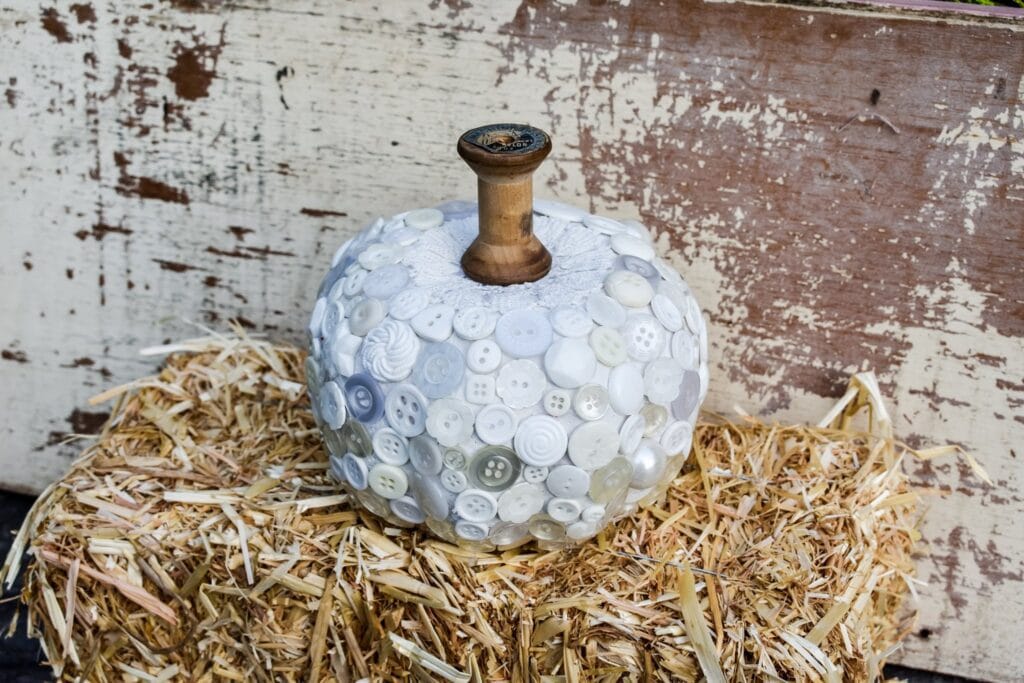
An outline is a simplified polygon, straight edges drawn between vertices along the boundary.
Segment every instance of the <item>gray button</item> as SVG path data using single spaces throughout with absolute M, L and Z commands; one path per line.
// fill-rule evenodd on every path
M 437 475 L 441 471 L 443 464 L 443 457 L 440 445 L 430 436 L 422 434 L 409 441 L 408 449 L 409 461 L 416 470 L 424 474 Z
M 354 417 L 362 423 L 373 423 L 379 420 L 384 414 L 384 397 L 377 382 L 370 375 L 363 373 L 357 373 L 348 379 L 345 384 L 345 394 L 349 409 Z
M 363 289 L 367 296 L 382 300 L 386 300 L 400 291 L 405 287 L 409 279 L 408 267 L 400 264 L 390 264 L 379 268 L 371 272 L 364 281 Z
M 474 486 L 487 491 L 502 491 L 510 487 L 519 476 L 522 465 L 515 453 L 510 448 L 499 446 L 489 446 L 481 449 L 477 452 L 469 466 L 469 477 Z
M 424 344 L 412 374 L 412 379 L 427 398 L 441 398 L 449 395 L 458 387 L 462 380 L 465 369 L 465 361 L 460 350 L 452 344 L 441 342 Z
M 344 447 L 344 452 L 351 452 L 357 455 L 365 456 L 373 453 L 372 441 L 366 429 L 356 421 L 349 419 L 338 432 Z
M 410 475 L 410 485 L 413 493 L 423 511 L 429 516 L 435 519 L 445 519 L 449 513 L 448 494 L 436 478 L 425 476 L 417 472 Z
M 401 384 L 391 389 L 385 401 L 385 413 L 388 424 L 401 435 L 407 437 L 412 437 L 424 432 L 427 416 L 427 400 L 416 387 L 408 384 Z

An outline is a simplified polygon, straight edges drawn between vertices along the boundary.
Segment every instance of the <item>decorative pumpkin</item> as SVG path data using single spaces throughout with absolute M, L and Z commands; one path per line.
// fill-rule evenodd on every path
M 318 292 L 309 327 L 310 353 L 306 367 L 311 401 L 329 451 L 331 473 L 365 508 L 397 525 L 424 525 L 442 539 L 506 547 L 528 540 L 571 542 L 593 537 L 605 524 L 660 496 L 689 453 L 693 425 L 707 389 L 707 338 L 700 308 L 679 273 L 658 257 L 645 227 L 633 221 L 620 222 L 559 203 L 533 199 L 531 176 L 552 146 L 545 132 L 521 124 L 497 124 L 469 130 L 458 141 L 457 151 L 478 176 L 479 203 L 451 202 L 378 220 L 339 248 Z

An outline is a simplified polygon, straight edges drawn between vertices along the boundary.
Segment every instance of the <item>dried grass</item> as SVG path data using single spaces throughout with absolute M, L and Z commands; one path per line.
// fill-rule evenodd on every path
M 50 663 L 61 680 L 342 680 L 555 681 L 632 680 L 871 680 L 911 626 L 911 617 L 897 615 L 913 578 L 916 499 L 899 467 L 905 450 L 891 439 L 889 423 L 871 375 L 856 376 L 847 395 L 820 427 L 766 425 L 749 418 L 741 424 L 703 424 L 696 432 L 694 453 L 664 500 L 579 548 L 561 551 L 522 547 L 498 553 L 448 544 L 408 530 L 393 529 L 349 505 L 327 479 L 326 460 L 303 395 L 301 351 L 254 340 L 217 338 L 159 349 L 173 352 L 161 374 L 106 392 L 100 399 L 117 401 L 112 422 L 63 479 L 46 491 L 30 514 L 4 569 L 9 582 L 17 575 L 24 550 L 31 552 L 23 594 L 31 629 L 41 640 Z M 858 413 L 870 423 L 856 428 Z

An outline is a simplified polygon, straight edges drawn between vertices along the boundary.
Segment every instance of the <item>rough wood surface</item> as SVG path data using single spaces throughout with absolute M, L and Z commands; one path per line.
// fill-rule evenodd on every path
M 195 0 L 132 4 L 85 2 L 0 4 L 0 213 L 6 222 L 0 261 L 0 427 L 5 438 L 3 486 L 34 491 L 62 472 L 78 445 L 58 445 L 69 434 L 95 432 L 106 414 L 84 402 L 102 387 L 146 373 L 155 361 L 136 356 L 137 347 L 196 333 L 184 319 L 221 327 L 231 316 L 285 339 L 297 341 L 317 282 L 338 242 L 375 215 L 474 194 L 474 178 L 454 153 L 454 139 L 468 127 L 507 117 L 532 123 L 552 133 L 556 149 L 537 174 L 537 193 L 650 224 L 699 294 L 712 323 L 713 377 L 709 406 L 726 412 L 734 405 L 784 419 L 816 419 L 855 369 L 874 368 L 895 404 L 896 430 L 917 443 L 952 441 L 976 453 L 996 482 L 989 488 L 958 463 L 908 464 L 916 479 L 937 491 L 923 531 L 931 551 L 924 560 L 921 629 L 899 658 L 912 665 L 1002 681 L 1024 677 L 1017 649 L 1024 640 L 1024 485 L 1019 444 L 1024 436 L 1024 306 L 1021 283 L 1024 257 L 1024 39 L 1020 20 L 974 22 L 852 8 L 789 8 L 745 3 L 636 2 L 616 13 L 585 3 L 472 6 L 468 2 L 386 3 L 386 9 L 316 0 L 224 6 Z

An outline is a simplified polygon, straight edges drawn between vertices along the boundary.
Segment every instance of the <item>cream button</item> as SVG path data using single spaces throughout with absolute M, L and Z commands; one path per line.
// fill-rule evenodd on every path
M 501 350 L 495 342 L 491 340 L 479 340 L 471 344 L 467 350 L 466 355 L 466 361 L 467 365 L 473 372 L 480 373 L 487 373 L 492 372 L 497 369 L 501 362 L 502 358 Z
M 664 426 L 668 419 L 668 413 L 665 407 L 655 404 L 648 403 L 639 413 L 644 417 L 646 424 L 644 431 L 644 436 L 649 436 L 657 432 Z
M 406 214 L 404 220 L 407 226 L 420 230 L 427 230 L 441 226 L 444 221 L 444 214 L 440 210 L 433 208 L 424 208 L 411 211 Z
M 573 521 L 577 519 L 581 513 L 582 507 L 577 500 L 565 498 L 554 498 L 547 502 L 546 510 L 547 514 L 556 521 L 565 524 Z
M 552 328 L 545 315 L 539 311 L 531 309 L 517 309 L 504 314 L 497 322 L 494 333 L 495 340 L 504 353 L 515 358 L 522 358 L 540 355 L 550 346 L 553 336 Z
M 689 423 L 682 421 L 677 421 L 670 424 L 665 430 L 661 437 L 660 442 L 663 448 L 671 455 L 688 455 L 690 448 L 692 436 L 692 427 Z
M 367 246 L 359 255 L 357 259 L 360 265 L 368 271 L 371 271 L 388 265 L 395 264 L 399 261 L 401 253 L 401 248 L 395 245 L 376 243 Z M 366 284 L 371 279 L 368 275 L 363 286 L 364 291 L 366 291 Z
M 427 432 L 444 446 L 455 446 L 465 440 L 472 434 L 474 422 L 473 413 L 469 406 L 465 403 L 455 399 L 445 398 L 434 401 L 428 408 L 426 427 Z
M 319 413 L 321 418 L 327 426 L 333 429 L 339 429 L 344 423 L 347 416 L 347 411 L 343 393 L 335 381 L 328 381 L 322 387 L 319 396 Z
M 436 304 L 427 307 L 412 318 L 411 323 L 413 329 L 421 337 L 429 341 L 440 342 L 447 340 L 452 335 L 455 310 L 451 306 L 444 304 Z
M 392 513 L 401 520 L 413 524 L 420 524 L 426 520 L 426 516 L 415 499 L 409 496 L 404 496 L 391 501 L 389 506 Z
M 507 406 L 514 409 L 522 409 L 530 407 L 539 402 L 544 393 L 547 386 L 547 381 L 544 373 L 536 363 L 530 360 L 521 359 L 508 363 L 499 372 L 496 383 L 496 391 L 498 395 Z
M 649 241 L 638 238 L 626 232 L 621 232 L 611 236 L 610 241 L 611 248 L 618 254 L 632 256 L 649 261 L 655 257 L 655 250 Z
M 695 370 L 699 367 L 701 355 L 700 355 L 699 340 L 694 337 L 688 330 L 681 330 L 674 333 L 671 340 L 670 347 L 672 356 L 683 369 Z
M 548 467 L 544 466 L 527 465 L 523 468 L 522 473 L 524 481 L 535 484 L 543 483 L 546 479 L 549 471 Z
M 404 495 L 408 488 L 408 478 L 404 471 L 398 467 L 382 463 L 378 463 L 369 471 L 368 482 L 372 491 L 387 499 L 395 499 Z
M 530 533 L 538 539 L 544 541 L 556 542 L 564 539 L 566 535 L 565 529 L 563 525 L 550 517 L 550 516 L 539 514 L 533 516 L 529 521 L 529 527 Z
M 644 307 L 650 302 L 654 294 L 653 289 L 648 281 L 635 273 L 625 270 L 616 270 L 607 276 L 604 283 L 604 288 L 608 295 L 624 306 L 635 308 Z
M 561 465 L 549 471 L 546 481 L 547 489 L 555 496 L 565 498 L 580 498 L 588 493 L 590 482 L 590 476 L 587 471 L 572 465 Z
M 610 367 L 614 367 L 626 361 L 628 357 L 625 340 L 619 331 L 611 327 L 599 326 L 591 333 L 589 341 L 597 359 L 603 364 Z
M 670 298 L 660 293 L 654 296 L 651 301 L 651 305 L 652 311 L 657 319 L 665 328 L 671 332 L 679 331 L 683 324 L 682 316 L 677 307 Z
M 636 364 L 632 363 L 626 363 L 613 368 L 610 374 L 608 382 L 608 392 L 611 408 L 621 415 L 629 415 L 640 412 L 644 404 L 644 378 Z
M 514 446 L 516 453 L 521 460 L 528 465 L 541 466 L 548 466 L 554 464 L 565 454 L 568 440 L 566 433 L 560 422 L 547 415 L 537 415 L 526 418 L 520 423 L 514 438 Z
M 388 299 L 403 289 L 409 281 L 408 269 L 404 265 L 396 264 L 391 264 L 373 270 L 366 278 L 363 289 L 367 296 L 383 300 Z
M 652 361 L 646 366 L 643 379 L 644 383 L 644 389 L 650 401 L 658 404 L 667 405 L 677 398 L 684 370 L 675 360 L 664 358 L 659 358 Z
M 473 306 L 457 312 L 452 320 L 455 333 L 462 338 L 471 341 L 479 340 L 489 336 L 494 331 L 496 324 L 496 318 L 488 309 L 478 306 Z
M 665 343 L 665 334 L 663 329 L 656 319 L 649 315 L 643 314 L 631 316 L 624 326 L 622 332 L 626 345 L 627 354 L 632 358 L 641 361 L 648 361 L 652 360 L 660 355 Z
M 517 479 L 522 469 L 522 463 L 511 449 L 501 446 L 489 446 L 481 449 L 477 452 L 469 466 L 468 475 L 471 482 L 476 488 L 495 492 L 504 490 L 511 486 Z
M 429 293 L 425 289 L 419 288 L 409 288 L 398 293 L 389 301 L 389 312 L 390 316 L 398 320 L 408 320 L 425 309 L 429 305 L 430 299 Z
M 488 527 L 485 525 L 465 520 L 460 520 L 455 525 L 455 532 L 457 536 L 465 540 L 472 541 L 479 541 L 485 539 L 488 533 Z
M 543 398 L 543 405 L 545 412 L 553 417 L 559 417 L 567 413 L 571 407 L 571 397 L 569 392 L 564 389 L 552 389 L 545 394 Z
M 468 402 L 479 405 L 487 405 L 497 401 L 496 388 L 496 382 L 494 376 L 490 375 L 483 375 L 472 373 L 467 373 L 465 384 L 465 395 Z
M 493 495 L 489 492 L 476 489 L 468 489 L 459 494 L 455 501 L 454 508 L 455 512 L 463 519 L 474 522 L 485 522 L 491 520 L 497 512 L 498 504 Z
M 593 291 L 588 295 L 587 304 L 587 310 L 592 319 L 599 325 L 613 327 L 618 327 L 626 321 L 626 311 L 618 301 L 599 291 Z
M 633 414 L 626 419 L 619 431 L 620 442 L 619 449 L 621 453 L 628 455 L 632 454 L 636 450 L 644 436 L 644 430 L 646 426 L 646 422 L 642 414 Z
M 620 456 L 611 460 L 604 466 L 592 473 L 589 494 L 596 503 L 607 503 L 626 491 L 632 478 L 632 467 L 628 461 Z
M 565 338 L 553 343 L 544 355 L 544 366 L 549 379 L 558 386 L 564 388 L 576 388 L 589 381 L 593 376 L 596 369 L 597 360 L 594 352 L 585 340 L 573 338 Z
M 543 490 L 536 485 L 525 483 L 514 486 L 502 493 L 498 501 L 497 513 L 500 519 L 507 522 L 520 523 L 525 522 L 542 509 L 546 498 Z
M 631 487 L 639 489 L 647 489 L 658 484 L 661 476 L 665 469 L 666 455 L 664 451 L 658 444 L 648 440 L 644 440 L 639 447 L 629 458 L 633 468 L 633 473 L 631 481 Z
M 568 453 L 571 460 L 577 466 L 586 470 L 591 471 L 604 466 L 614 458 L 619 448 L 619 439 L 617 431 L 609 424 L 605 422 L 588 422 L 577 427 L 570 436 L 568 443 Z
M 362 300 L 354 306 L 348 319 L 350 330 L 352 334 L 360 337 L 364 336 L 374 327 L 383 320 L 386 313 L 386 309 L 384 305 L 380 300 L 372 298 L 368 298 Z
M 413 330 L 407 323 L 392 319 L 388 319 L 376 326 L 366 335 L 362 348 L 362 358 L 364 366 L 371 375 L 380 381 L 395 382 L 403 380 L 409 376 L 417 359 L 421 344 Z
M 436 440 L 429 436 L 422 434 L 411 439 L 408 445 L 409 462 L 417 471 L 427 475 L 438 475 L 443 467 L 443 454 Z
M 598 420 L 606 414 L 609 406 L 609 399 L 608 392 L 602 386 L 594 384 L 588 384 L 578 390 L 573 400 L 573 407 L 578 416 L 584 420 L 591 421 Z
M 461 471 L 445 468 L 440 475 L 440 480 L 443 487 L 448 491 L 454 493 L 460 493 L 468 488 L 468 479 L 465 473 Z
M 413 437 L 423 432 L 426 426 L 427 412 L 427 400 L 417 388 L 409 384 L 400 384 L 391 389 L 385 400 L 385 416 L 388 423 L 398 434 L 407 437 Z
M 484 443 L 495 445 L 507 443 L 511 441 L 516 432 L 517 424 L 517 418 L 511 408 L 502 404 L 492 404 L 482 408 L 476 415 L 475 424 L 475 429 L 478 436 Z
M 341 464 L 345 480 L 356 490 L 363 490 L 367 488 L 368 482 L 368 470 L 365 458 L 359 457 L 351 453 L 347 453 L 342 459 Z
M 549 315 L 550 321 L 555 332 L 566 337 L 584 337 L 589 334 L 593 327 L 593 320 L 586 311 L 574 306 L 559 306 L 551 311 Z
M 385 463 L 397 466 L 403 465 L 408 460 L 407 443 L 406 439 L 391 428 L 383 427 L 375 432 L 372 438 L 373 449 L 378 458 Z

